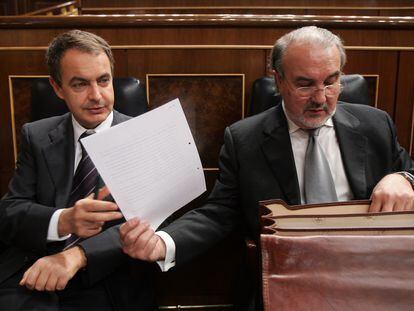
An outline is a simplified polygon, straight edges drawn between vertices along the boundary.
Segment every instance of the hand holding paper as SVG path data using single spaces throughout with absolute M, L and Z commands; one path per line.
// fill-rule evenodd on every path
M 136 218 L 132 218 L 120 227 L 120 235 L 123 245 L 123 252 L 133 258 L 149 261 L 153 261 L 164 260 L 166 255 L 166 246 L 163 240 L 150 228 L 148 223 L 143 222 Z
M 149 222 L 151 227 L 155 229 L 171 214 L 204 192 L 206 188 L 202 166 L 194 141 L 178 98 L 168 103 L 147 113 L 113 127 L 108 130 L 90 136 L 82 140 L 84 146 L 126 219 L 130 219 L 136 216 Z

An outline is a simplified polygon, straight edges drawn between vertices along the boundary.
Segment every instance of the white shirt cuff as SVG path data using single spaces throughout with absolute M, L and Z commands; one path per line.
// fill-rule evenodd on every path
M 166 246 L 166 255 L 164 260 L 162 261 L 156 261 L 159 266 L 162 272 L 165 272 L 175 266 L 175 256 L 176 248 L 175 243 L 169 234 L 163 231 L 158 231 L 154 234 L 157 234 L 164 242 Z
M 58 210 L 54 212 L 50 220 L 48 230 L 47 237 L 47 241 L 50 242 L 57 241 L 61 241 L 65 240 L 71 236 L 71 234 L 63 236 L 64 237 L 59 237 L 58 230 L 58 224 L 59 218 L 64 209 L 58 209 Z
M 407 174 L 414 180 L 414 175 L 406 171 L 404 172 Z

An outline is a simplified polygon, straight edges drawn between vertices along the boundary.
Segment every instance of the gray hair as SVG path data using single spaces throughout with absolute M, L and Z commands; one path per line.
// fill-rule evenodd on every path
M 341 71 L 344 66 L 346 62 L 346 55 L 342 40 L 336 35 L 326 29 L 313 26 L 306 26 L 308 27 L 303 27 L 290 32 L 284 35 L 278 39 L 273 47 L 271 54 L 271 65 L 272 69 L 276 71 L 283 79 L 284 73 L 282 66 L 282 60 L 285 53 L 290 44 L 295 42 L 299 42 L 317 44 L 327 48 L 334 45 L 338 48 L 340 55 Z
M 113 75 L 114 65 L 114 58 L 109 44 L 102 38 L 92 33 L 79 30 L 72 30 L 61 34 L 54 38 L 49 45 L 46 54 L 46 62 L 48 66 L 50 75 L 60 87 L 61 85 L 61 70 L 60 66 L 61 60 L 66 51 L 70 49 L 75 49 L 84 52 L 94 54 L 99 54 L 103 52 L 106 54 L 109 60 L 111 68 L 111 72 Z

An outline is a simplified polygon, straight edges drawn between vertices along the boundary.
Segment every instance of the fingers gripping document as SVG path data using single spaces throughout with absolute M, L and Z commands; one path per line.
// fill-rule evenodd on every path
M 199 155 L 179 100 L 175 99 L 165 105 L 132 119 L 81 140 L 84 146 L 123 214 L 127 220 L 136 216 L 149 222 L 155 230 L 168 216 L 204 192 L 206 188 L 204 175 Z

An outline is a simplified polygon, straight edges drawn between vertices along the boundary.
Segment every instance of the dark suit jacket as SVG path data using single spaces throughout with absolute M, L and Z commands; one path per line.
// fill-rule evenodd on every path
M 68 113 L 64 115 L 45 119 L 24 125 L 22 130 L 21 149 L 17 162 L 15 173 L 9 185 L 9 190 L 0 203 L 0 283 L 24 266 L 49 253 L 51 248 L 46 238 L 51 215 L 58 209 L 66 207 L 70 191 L 74 169 L 74 142 L 71 115 Z M 127 277 L 129 273 L 125 265 L 130 259 L 122 253 L 117 228 L 113 227 L 80 243 L 85 252 L 88 264 L 85 271 L 80 272 L 86 284 L 92 284 L 103 280 L 107 286 L 115 305 L 121 310 L 138 310 L 139 304 L 143 311 L 147 305 L 149 310 L 151 301 L 139 301 L 140 294 L 139 289 L 151 290 L 149 285 L 141 286 L 138 282 Z M 129 117 L 114 111 L 113 125 L 126 121 Z M 152 295 L 147 293 L 141 293 L 147 299 Z M 63 246 L 62 242 L 55 243 Z M 132 294 L 134 287 L 137 291 Z
M 219 162 L 220 174 L 206 204 L 200 208 L 193 210 L 163 229 L 171 235 L 176 244 L 176 264 L 179 266 L 205 251 L 239 225 L 250 238 L 257 239 L 259 234 L 258 201 L 279 198 L 284 200 L 289 204 L 300 204 L 300 193 L 287 122 L 281 104 L 260 114 L 240 121 L 227 128 L 225 132 L 224 145 L 221 150 Z M 392 121 L 385 112 L 371 107 L 353 104 L 339 103 L 333 120 L 347 176 L 355 199 L 368 199 L 374 187 L 383 176 L 392 172 L 404 170 L 413 172 L 414 163 L 408 154 L 398 143 Z

